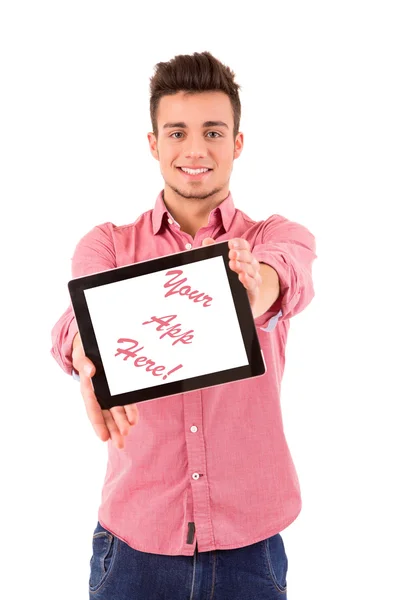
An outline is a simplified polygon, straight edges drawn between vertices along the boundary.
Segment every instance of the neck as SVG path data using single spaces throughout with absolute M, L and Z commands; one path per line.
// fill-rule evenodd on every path
M 202 199 L 194 198 L 186 198 L 180 195 L 166 185 L 163 192 L 164 202 L 168 210 L 174 219 L 179 223 L 181 230 L 189 234 L 194 238 L 198 230 L 208 224 L 209 215 L 211 211 L 223 202 L 229 194 L 229 189 L 223 189 L 212 195 L 207 198 Z

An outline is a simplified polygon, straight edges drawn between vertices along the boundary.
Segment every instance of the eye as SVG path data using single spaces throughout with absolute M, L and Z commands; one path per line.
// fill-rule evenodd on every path
M 220 133 L 215 131 L 208 131 L 206 135 L 210 137 L 212 138 L 210 139 L 215 139 L 218 137 L 222 137 Z M 183 132 L 173 132 L 173 133 L 169 135 L 174 139 L 181 139 L 181 137 L 175 137 L 183 135 Z M 209 136 L 209 134 L 214 134 L 216 135 Z

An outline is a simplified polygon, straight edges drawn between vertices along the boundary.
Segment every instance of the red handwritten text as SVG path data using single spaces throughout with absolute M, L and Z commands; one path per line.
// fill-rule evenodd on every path
M 194 329 L 189 330 L 184 333 L 181 333 L 181 325 L 180 323 L 173 325 L 171 325 L 171 321 L 175 319 L 178 315 L 167 315 L 167 316 L 158 318 L 154 316 L 148 321 L 143 322 L 142 325 L 153 323 L 156 323 L 160 324 L 156 327 L 156 331 L 163 331 L 165 326 L 167 329 L 165 331 L 160 337 L 159 340 L 166 336 L 173 338 L 177 338 L 172 345 L 174 345 L 181 341 L 184 344 L 188 344 L 192 343 Z M 169 327 L 166 326 L 170 325 Z
M 123 354 L 125 362 L 129 358 L 136 358 L 134 362 L 134 366 L 139 367 L 143 367 L 147 365 L 145 370 L 155 376 L 161 376 L 163 371 L 165 371 L 166 367 L 161 365 L 155 367 L 156 363 L 154 361 L 144 356 L 136 357 L 139 351 L 143 350 L 144 346 L 137 348 L 139 342 L 129 338 L 121 338 L 117 340 L 119 344 L 126 343 L 135 344 L 127 348 L 117 348 L 116 356 Z M 180 364 L 162 376 L 164 380 L 174 372 L 184 365 Z
M 172 288 L 164 295 L 167 297 L 174 294 L 178 294 L 182 296 L 188 296 L 188 298 L 196 303 L 203 302 L 204 307 L 210 306 L 213 298 L 203 293 L 201 293 L 197 290 L 192 291 L 190 286 L 186 285 L 182 285 L 188 280 L 185 278 L 175 281 L 178 277 L 182 275 L 183 271 L 175 269 L 167 272 L 166 275 L 175 275 L 165 285 L 164 283 L 164 288 Z

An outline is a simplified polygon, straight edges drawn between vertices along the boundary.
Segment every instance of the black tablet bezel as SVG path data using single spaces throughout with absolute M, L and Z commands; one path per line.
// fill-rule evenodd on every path
M 95 394 L 101 407 L 105 409 L 160 398 L 257 376 L 263 375 L 266 369 L 247 293 L 238 276 L 229 266 L 229 247 L 226 241 L 145 261 L 73 279 L 68 282 L 68 288 L 79 331 L 86 356 L 95 364 L 96 372 L 92 379 Z M 114 395 L 110 393 L 84 291 L 88 289 L 176 267 L 180 267 L 202 260 L 218 257 L 222 256 L 228 279 L 241 333 L 249 364 L 243 366 L 198 376 Z

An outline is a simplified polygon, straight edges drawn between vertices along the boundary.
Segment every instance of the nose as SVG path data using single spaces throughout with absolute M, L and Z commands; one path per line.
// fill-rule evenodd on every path
M 203 158 L 207 156 L 207 143 L 202 132 L 192 132 L 187 135 L 185 144 L 184 149 L 185 158 L 192 159 L 194 160 Z
M 199 149 L 195 151 L 186 152 L 185 155 L 186 158 L 204 158 L 206 155 L 206 151 L 204 150 Z

